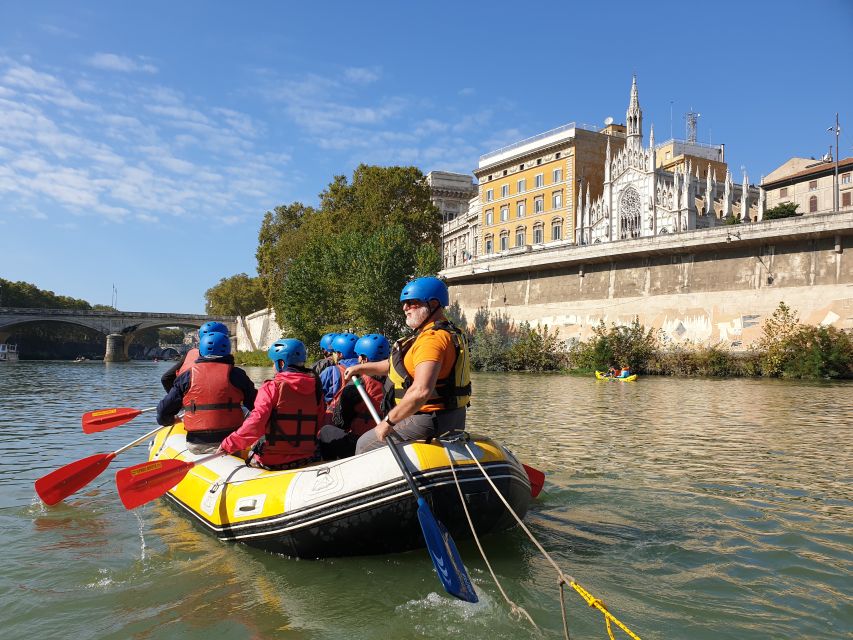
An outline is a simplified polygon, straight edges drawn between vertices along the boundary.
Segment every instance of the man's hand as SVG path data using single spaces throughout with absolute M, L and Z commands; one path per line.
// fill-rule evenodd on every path
M 355 376 L 357 375 L 362 365 L 356 364 L 345 369 L 344 374 L 343 380 L 343 384 L 347 383 Z
M 392 427 L 388 425 L 387 421 L 383 419 L 375 428 L 375 434 L 377 438 L 380 442 L 385 442 L 386 437 L 391 433 Z

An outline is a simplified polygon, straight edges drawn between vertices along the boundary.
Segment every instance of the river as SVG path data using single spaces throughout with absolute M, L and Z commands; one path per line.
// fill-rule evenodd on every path
M 848 383 L 809 383 L 766 380 L 642 378 L 635 383 L 598 382 L 591 379 L 556 375 L 476 374 L 468 427 L 501 440 L 521 459 L 547 473 L 546 488 L 527 516 L 526 524 L 563 570 L 599 598 L 641 638 L 842 638 L 853 634 L 853 499 L 851 439 L 853 432 L 853 387 Z M 0 532 L 4 562 L 0 578 L 1 638 L 121 639 L 414 638 L 432 639 L 561 638 L 561 623 L 556 574 L 519 530 L 483 538 L 487 553 L 507 593 L 533 616 L 541 632 L 510 615 L 473 542 L 457 542 L 482 601 L 467 605 L 444 595 L 424 550 L 399 555 L 310 561 L 289 559 L 214 540 L 160 500 L 127 512 L 117 500 L 113 471 L 144 460 L 144 446 L 123 453 L 102 476 L 62 504 L 47 509 L 36 497 L 32 482 L 55 468 L 95 453 L 112 451 L 154 427 L 151 413 L 101 434 L 83 435 L 78 418 L 84 411 L 112 406 L 149 407 L 163 395 L 158 381 L 166 363 L 19 362 L 0 365 L 0 440 L 6 453 L 0 467 Z M 573 639 L 606 638 L 602 617 L 570 590 L 565 595 Z M 246 368 L 257 384 L 270 376 L 270 369 Z

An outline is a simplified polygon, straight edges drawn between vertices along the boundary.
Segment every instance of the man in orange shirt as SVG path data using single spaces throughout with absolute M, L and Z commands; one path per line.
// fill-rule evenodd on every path
M 415 332 L 412 336 L 398 340 L 393 346 L 390 358 L 382 361 L 353 365 L 345 370 L 344 377 L 347 382 L 353 375 L 364 374 L 378 376 L 387 375 L 394 385 L 394 405 L 379 425 L 362 435 L 356 445 L 356 455 L 383 446 L 386 436 L 393 430 L 399 440 L 406 441 L 425 439 L 451 431 L 464 431 L 466 412 L 471 393 L 469 351 L 464 333 L 447 320 L 443 308 L 449 305 L 449 295 L 445 283 L 434 276 L 414 279 L 402 290 L 400 298 L 408 327 Z

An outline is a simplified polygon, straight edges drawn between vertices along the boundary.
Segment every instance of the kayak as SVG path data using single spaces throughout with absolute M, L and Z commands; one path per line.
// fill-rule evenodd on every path
M 425 546 L 414 497 L 390 450 L 386 447 L 341 460 L 321 462 L 300 469 L 273 471 L 249 467 L 241 457 L 225 455 L 194 466 L 176 486 L 165 494 L 165 499 L 202 529 L 224 541 L 234 541 L 288 556 L 309 558 L 392 553 Z M 478 535 L 509 529 L 517 523 L 495 494 L 461 442 L 430 443 L 412 442 L 397 447 L 436 518 L 445 525 L 455 540 L 472 537 L 452 474 L 448 449 L 454 460 L 457 477 Z M 523 466 L 510 451 L 488 438 L 471 436 L 469 447 L 518 516 L 523 518 L 531 500 L 531 485 Z M 186 434 L 181 423 L 159 430 L 149 448 L 149 460 L 178 459 L 191 462 L 200 458 L 186 450 Z
M 596 379 L 601 380 L 617 381 L 628 382 L 634 381 L 638 378 L 638 374 L 633 374 L 627 377 L 616 377 L 608 376 L 596 370 L 595 373 Z

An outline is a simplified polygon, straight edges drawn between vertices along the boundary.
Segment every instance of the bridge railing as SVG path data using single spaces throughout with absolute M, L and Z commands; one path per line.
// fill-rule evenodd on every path
M 121 311 L 70 309 L 29 308 L 8 307 L 0 307 L 0 313 L 12 313 L 21 315 L 62 316 L 82 316 L 112 318 L 136 318 L 140 319 L 161 318 L 167 318 L 179 320 L 206 321 L 212 319 L 211 316 L 199 314 L 189 314 Z M 219 316 L 213 319 L 226 322 L 236 322 L 236 316 Z

